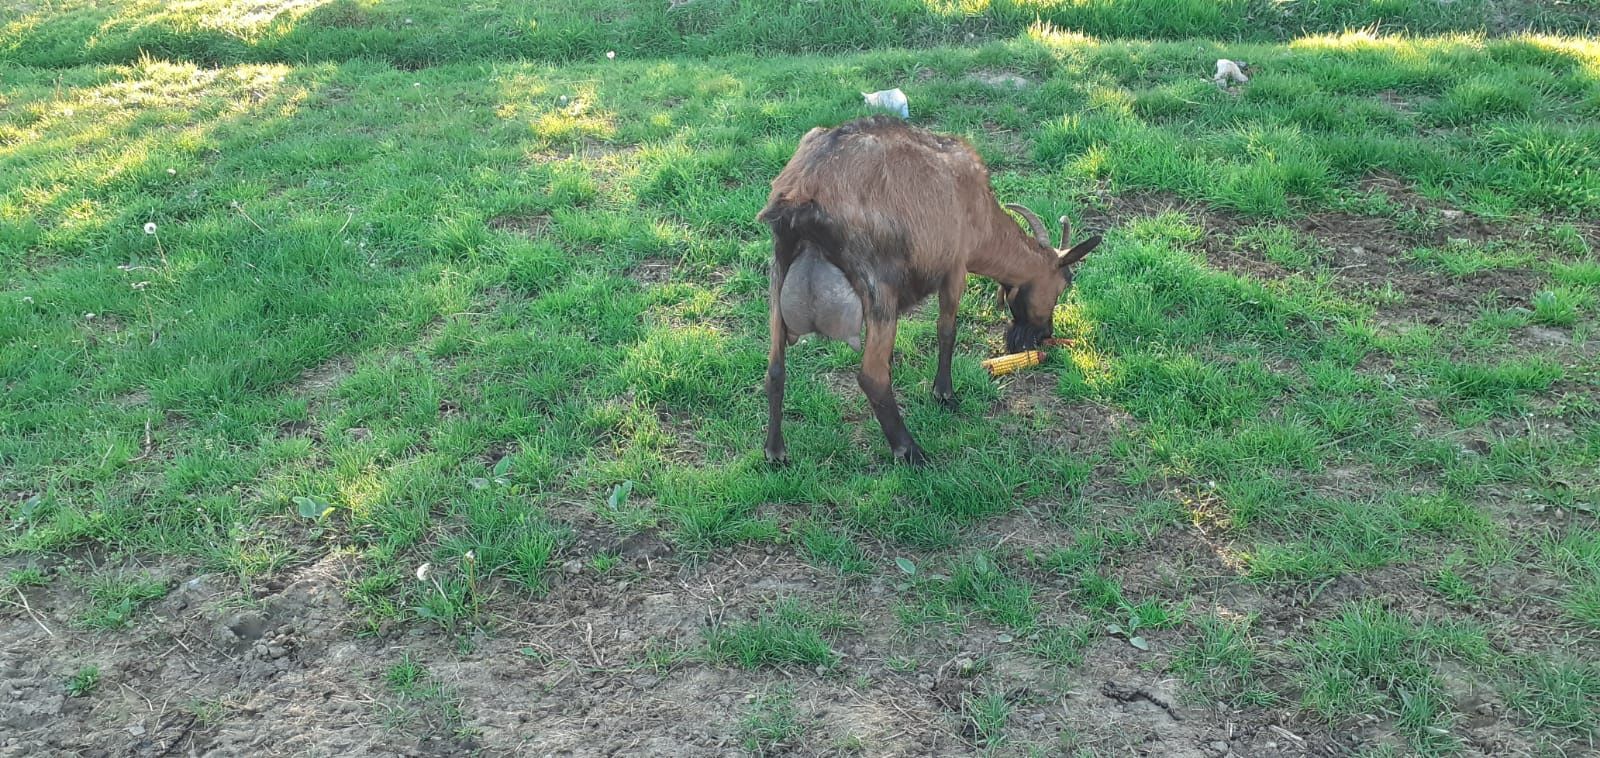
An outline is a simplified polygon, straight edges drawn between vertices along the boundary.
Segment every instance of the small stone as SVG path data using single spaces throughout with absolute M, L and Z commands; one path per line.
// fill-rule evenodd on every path
M 267 648 L 267 653 L 270 657 L 275 659 L 280 658 L 285 655 L 286 651 L 284 647 L 277 645 L 272 645 Z
M 260 657 L 266 657 L 269 653 L 268 645 L 264 643 L 257 643 L 253 648 L 253 652 Z
M 1265 748 L 1271 750 L 1277 749 L 1278 745 L 1275 741 L 1270 741 L 1265 744 Z
M 569 575 L 576 575 L 581 573 L 583 566 L 582 562 L 577 560 L 570 560 L 563 565 L 564 572 Z
M 1462 211 L 1453 209 L 1446 209 L 1439 211 L 1442 217 L 1449 220 L 1455 220 L 1461 218 L 1464 214 Z
M 127 727 L 127 732 L 134 737 L 142 737 L 146 732 L 146 728 L 139 724 L 135 724 Z
M 1229 752 L 1230 747 L 1228 742 L 1223 740 L 1217 740 L 1210 743 L 1209 746 L 1211 749 L 1219 754 L 1225 754 Z
M 1350 251 L 1353 255 L 1363 255 L 1367 252 L 1365 248 L 1361 246 L 1353 246 Z
M 21 699 L 25 693 L 22 690 L 11 690 L 10 694 L 13 699 Z

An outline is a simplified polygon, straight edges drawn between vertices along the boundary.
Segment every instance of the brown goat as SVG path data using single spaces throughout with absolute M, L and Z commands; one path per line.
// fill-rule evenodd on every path
M 938 362 L 932 395 L 947 406 L 954 401 L 951 373 L 957 309 L 969 272 L 998 281 L 1014 318 L 1005 338 L 1008 351 L 1030 350 L 1052 335 L 1053 309 L 1072 281 L 1071 266 L 1101 242 L 1097 235 L 1065 251 L 1055 249 L 1041 220 L 1025 207 L 1008 205 L 1027 221 L 1033 234 L 1026 234 L 995 200 L 985 165 L 965 141 L 915 128 L 889 116 L 875 116 L 828 129 L 814 128 L 802 138 L 793 157 L 773 183 L 768 202 L 757 218 L 773 229 L 774 247 L 770 297 L 771 343 L 766 387 L 769 404 L 769 430 L 764 452 L 772 463 L 788 461 L 782 428 L 786 346 L 799 336 L 785 323 L 784 286 L 791 265 L 801 255 L 822 257 L 803 266 L 811 277 L 841 273 L 863 307 L 866 337 L 858 380 L 897 459 L 917 465 L 927 458 L 904 425 L 892 388 L 889 365 L 899 316 L 938 291 Z M 1070 231 L 1063 216 L 1063 246 Z M 819 301 L 813 310 L 831 307 Z

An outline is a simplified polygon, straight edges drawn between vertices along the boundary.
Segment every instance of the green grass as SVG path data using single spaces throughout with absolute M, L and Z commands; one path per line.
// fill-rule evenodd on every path
M 1593 21 L 1592 10 L 1515 2 L 1498 9 L 1485 0 L 1462 0 L 1446 9 L 1422 0 L 1326 0 L 1290 5 L 1261 0 L 1180 1 L 1110 0 L 1094 2 L 998 0 L 977 5 L 924 0 L 881 0 L 866 14 L 854 8 L 787 0 L 776 4 L 734 0 L 691 0 L 685 3 L 579 0 L 531 8 L 498 0 L 449 9 L 420 0 L 323 0 L 300 3 L 277 2 L 245 6 L 226 0 L 201 0 L 173 8 L 153 0 L 57 0 L 48 4 L 18 5 L 0 13 L 0 61 L 41 67 L 129 62 L 144 54 L 215 64 L 338 60 L 376 56 L 405 67 L 487 59 L 594 60 L 611 50 L 624 60 L 642 55 L 705 55 L 760 51 L 774 53 L 839 52 L 886 47 L 916 47 L 1013 36 L 1037 21 L 1099 37 L 1211 38 L 1259 41 L 1377 25 L 1393 33 L 1547 30 L 1577 32 Z M 1455 98 L 1476 107 L 1505 98 L 1490 80 L 1462 90 Z
M 827 639 L 852 625 L 840 612 L 810 607 L 788 600 L 776 603 L 753 620 L 726 623 L 706 630 L 704 654 L 712 662 L 737 665 L 749 669 L 765 666 L 782 666 L 796 664 L 809 668 L 829 668 L 836 663 L 838 656 Z
M 1455 718 L 1435 667 L 1439 661 L 1449 658 L 1471 663 L 1486 661 L 1490 651 L 1482 631 L 1468 625 L 1419 623 L 1373 604 L 1359 604 L 1321 625 L 1315 637 L 1297 653 L 1301 667 L 1297 676 L 1304 682 L 1303 706 L 1326 719 L 1344 719 L 1382 708 L 1396 713 L 1396 726 L 1416 746 L 1436 750 L 1450 744 L 1449 727 Z
M 90 602 L 88 610 L 77 620 L 85 627 L 107 631 L 125 628 L 133 624 L 136 613 L 147 604 L 166 595 L 169 588 L 167 582 L 146 576 L 130 576 L 118 573 L 113 575 L 97 575 L 86 578 L 83 583 Z
M 90 665 L 79 669 L 65 683 L 66 692 L 71 697 L 84 697 L 93 693 L 100 683 L 100 669 L 96 666 Z
M 1016 731 L 1010 666 L 1080 667 L 1090 655 L 1172 672 L 1194 693 L 1280 720 L 1302 707 L 1335 731 L 1372 714 L 1419 751 L 1448 751 L 1461 733 L 1449 686 L 1456 666 L 1502 691 L 1519 744 L 1559 744 L 1593 732 L 1594 656 L 1581 645 L 1552 646 L 1483 615 L 1507 603 L 1504 575 L 1554 590 L 1526 598 L 1544 624 L 1577 640 L 1600 627 L 1600 564 L 1593 549 L 1600 462 L 1593 216 L 1600 211 L 1600 46 L 1582 32 L 1587 7 L 1473 2 L 991 2 L 966 14 L 951 3 L 884 1 L 867 13 L 825 3 L 562 3 L 536 9 L 339 0 L 244 20 L 230 4 L 54 1 L 0 11 L 0 560 L 0 610 L 25 622 L 48 593 L 69 592 L 78 622 L 113 641 L 168 589 L 164 577 L 215 571 L 250 591 L 336 552 L 354 567 L 336 582 L 366 633 L 404 625 L 471 639 L 503 633 L 508 608 L 543 614 L 565 581 L 649 582 L 682 570 L 716 570 L 746 550 L 811 564 L 825 605 L 733 594 L 699 641 L 665 640 L 636 664 L 670 677 L 692 659 L 748 676 L 832 674 L 925 674 L 973 635 L 1001 641 L 955 732 L 989 749 Z M 969 138 L 989 164 L 997 195 L 1107 237 L 1081 266 L 1055 325 L 1075 345 L 1018 378 L 991 381 L 978 362 L 997 352 L 1005 318 L 981 281 L 961 304 L 952 413 L 930 399 L 937 332 L 927 309 L 901 320 L 893 378 L 909 424 L 936 462 L 920 471 L 894 465 L 855 383 L 850 350 L 807 340 L 789 350 L 788 469 L 772 470 L 761 458 L 769 232 L 753 219 L 801 133 L 861 114 L 860 90 L 904 87 L 916 123 Z M 418 716 L 455 729 L 457 700 L 407 657 L 380 674 L 395 694 L 431 692 Z M 761 751 L 791 744 L 780 700 L 759 701 L 746 734 Z M 1256 64 L 1251 85 L 1225 93 L 1204 80 L 1218 56 Z M 634 566 L 632 539 L 668 541 L 676 556 Z M 1253 625 L 1223 601 L 1234 591 L 1265 598 Z
M 965 716 L 970 723 L 975 742 L 988 749 L 998 748 L 1006 744 L 1008 740 L 1006 729 L 1013 707 L 1003 692 L 989 692 L 981 695 L 969 695 L 963 702 Z
M 800 722 L 794 701 L 795 691 L 789 686 L 776 686 L 767 691 L 757 693 L 752 701 L 747 705 L 740 723 L 741 747 L 755 755 L 781 754 L 784 746 L 802 737 L 806 726 Z
M 1231 698 L 1241 702 L 1264 695 L 1258 680 L 1259 657 L 1249 634 L 1250 620 L 1207 615 L 1195 619 L 1193 638 L 1176 653 L 1171 665 L 1196 691 L 1212 698 Z

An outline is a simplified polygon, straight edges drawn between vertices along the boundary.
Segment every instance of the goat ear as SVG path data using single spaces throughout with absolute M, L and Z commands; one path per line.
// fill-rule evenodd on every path
M 1058 258 L 1058 266 L 1066 267 L 1078 262 L 1101 243 L 1103 237 L 1096 235 L 1070 248 Z

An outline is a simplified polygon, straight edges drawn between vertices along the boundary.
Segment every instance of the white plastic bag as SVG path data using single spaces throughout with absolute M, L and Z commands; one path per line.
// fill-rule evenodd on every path
M 1226 59 L 1218 59 L 1216 63 L 1216 71 L 1213 78 L 1214 83 L 1220 87 L 1225 87 L 1232 83 L 1246 83 L 1250 80 L 1244 71 L 1249 65 L 1244 62 L 1236 62 Z
M 898 115 L 903 119 L 909 119 L 909 112 L 908 101 L 905 95 L 899 88 L 869 93 L 861 92 L 868 107 L 882 108 Z

